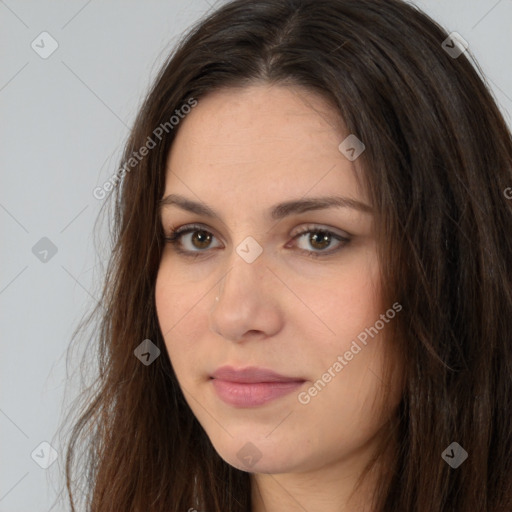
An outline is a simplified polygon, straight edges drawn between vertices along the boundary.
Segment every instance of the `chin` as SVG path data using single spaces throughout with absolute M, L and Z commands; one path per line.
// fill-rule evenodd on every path
M 293 464 L 290 464 L 290 456 L 282 456 L 274 454 L 271 456 L 263 454 L 260 459 L 251 463 L 247 462 L 243 462 L 238 458 L 237 453 L 230 452 L 227 457 L 219 454 L 224 461 L 239 470 L 251 473 L 271 474 L 288 473 L 293 471 L 297 467 Z
M 226 439 L 220 446 L 219 443 L 213 443 L 215 449 L 220 457 L 227 463 L 240 470 L 252 473 L 264 473 L 273 474 L 293 472 L 299 470 L 303 464 L 304 453 L 303 450 L 298 451 L 296 447 L 283 445 L 281 441 L 277 442 L 266 439 L 252 441 L 238 437 Z M 298 456 L 302 460 L 296 460 Z

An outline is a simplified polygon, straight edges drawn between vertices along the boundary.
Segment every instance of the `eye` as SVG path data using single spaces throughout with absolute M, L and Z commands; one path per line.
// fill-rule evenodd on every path
M 215 236 L 201 225 L 193 224 L 176 229 L 172 228 L 170 235 L 166 236 L 165 240 L 173 245 L 175 251 L 185 256 L 195 258 L 206 253 L 208 249 L 222 247 L 218 245 L 213 247 L 210 245 Z M 313 250 L 298 247 L 300 252 L 312 257 L 316 257 L 327 256 L 338 251 L 350 241 L 350 237 L 338 234 L 328 229 L 315 226 L 308 225 L 298 233 L 294 235 L 292 241 L 299 240 L 303 240 L 313 248 Z M 331 247 L 335 241 L 335 248 L 328 251 L 324 249 Z
M 206 249 L 210 248 L 211 240 L 215 238 L 213 234 L 199 225 L 189 225 L 176 229 L 172 229 L 170 235 L 164 238 L 166 241 L 172 244 L 177 252 L 194 257 L 199 256 Z
M 306 245 L 312 246 L 314 250 L 312 251 L 307 248 L 300 248 L 300 251 L 312 257 L 317 257 L 326 256 L 337 252 L 350 241 L 350 237 L 335 233 L 328 229 L 315 226 L 305 226 L 307 227 L 294 236 L 292 240 L 304 241 Z M 324 250 L 333 246 L 333 242 L 335 242 L 335 249 Z

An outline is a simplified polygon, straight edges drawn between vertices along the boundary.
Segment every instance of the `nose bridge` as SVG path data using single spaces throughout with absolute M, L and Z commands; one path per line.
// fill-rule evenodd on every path
M 220 282 L 219 296 L 223 295 L 232 291 L 254 294 L 257 287 L 263 283 L 265 279 L 268 279 L 266 265 L 263 248 L 253 237 L 249 236 L 242 240 L 239 244 L 234 247 L 230 260 L 230 270 Z M 248 286 L 248 290 L 242 289 Z

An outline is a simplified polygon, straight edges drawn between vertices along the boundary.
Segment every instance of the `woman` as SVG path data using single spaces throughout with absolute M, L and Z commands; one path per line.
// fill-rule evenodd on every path
M 469 52 L 458 35 L 450 35 L 416 8 L 399 0 L 235 0 L 219 8 L 196 26 L 165 63 L 140 112 L 126 147 L 116 191 L 115 245 L 102 299 L 106 309 L 100 334 L 100 380 L 73 431 L 67 461 L 69 498 L 76 442 L 82 438 L 90 444 L 87 461 L 87 510 L 94 511 L 396 511 L 512 511 L 512 277 L 512 204 L 505 192 L 512 184 L 512 137 L 493 99 L 467 56 Z

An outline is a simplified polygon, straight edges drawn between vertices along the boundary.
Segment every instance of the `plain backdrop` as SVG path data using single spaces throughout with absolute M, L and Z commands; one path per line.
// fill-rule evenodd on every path
M 0 0 L 0 33 L 2 52 L 0 75 L 0 122 L 1 165 L 0 212 L 1 240 L 0 293 L 1 349 L 0 368 L 0 512 L 58 512 L 68 510 L 67 503 L 55 499 L 63 483 L 64 449 L 56 435 L 66 409 L 66 399 L 73 399 L 79 388 L 71 376 L 78 371 L 78 358 L 66 369 L 66 352 L 73 332 L 82 316 L 95 305 L 101 283 L 98 277 L 107 261 L 109 244 L 105 227 L 93 228 L 102 203 L 91 192 L 117 171 L 122 147 L 145 92 L 167 54 L 187 28 L 213 7 L 213 0 L 124 1 L 74 0 L 70 1 Z M 512 0 L 426 0 L 415 2 L 449 31 L 461 33 L 480 65 L 510 126 L 512 109 Z M 41 467 L 51 462 L 54 453 L 56 460 L 48 469 Z

